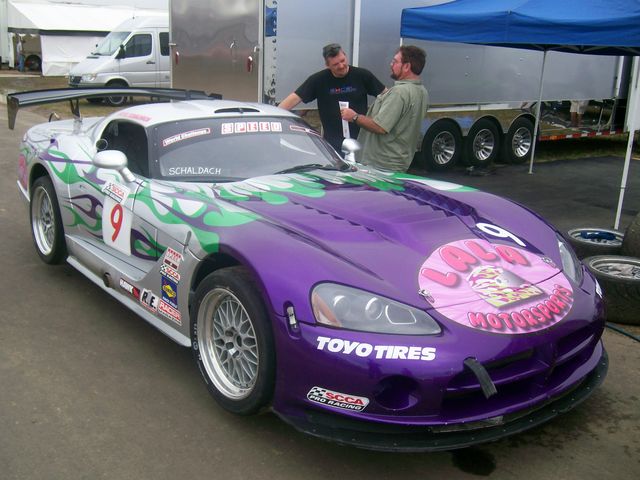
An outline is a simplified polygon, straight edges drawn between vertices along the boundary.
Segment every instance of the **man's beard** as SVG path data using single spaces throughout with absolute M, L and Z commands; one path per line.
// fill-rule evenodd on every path
M 392 72 L 390 75 L 390 76 L 392 79 L 397 81 L 399 79 L 397 75 Z

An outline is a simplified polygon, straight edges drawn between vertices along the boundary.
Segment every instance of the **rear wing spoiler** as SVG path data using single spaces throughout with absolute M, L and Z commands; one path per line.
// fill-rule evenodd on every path
M 9 129 L 14 129 L 17 115 L 19 108 L 57 102 L 69 101 L 72 114 L 76 117 L 80 117 L 79 100 L 87 98 L 99 98 L 111 96 L 141 96 L 163 100 L 183 100 L 222 99 L 221 94 L 207 94 L 201 91 L 165 88 L 70 88 L 39 90 L 20 92 L 7 95 L 7 108 Z

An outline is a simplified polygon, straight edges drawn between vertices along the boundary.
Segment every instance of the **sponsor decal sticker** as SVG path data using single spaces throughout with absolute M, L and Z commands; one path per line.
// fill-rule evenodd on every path
M 150 290 L 144 289 L 140 297 L 140 302 L 144 307 L 153 312 L 156 313 L 158 309 L 159 297 Z
M 151 120 L 153 118 L 152 117 L 140 114 L 138 114 L 124 111 L 119 114 L 122 117 L 138 120 L 143 122 L 147 122 Z
M 162 276 L 174 281 L 176 284 L 179 283 L 181 277 L 179 273 L 174 269 L 165 263 L 162 263 L 160 267 L 160 272 Z
M 162 300 L 170 305 L 175 308 L 179 307 L 178 306 L 178 288 L 176 283 L 170 280 L 165 277 L 161 277 Z
M 165 252 L 163 262 L 164 264 L 177 271 L 183 258 L 183 255 L 169 247 Z
M 108 181 L 101 191 L 120 205 L 125 202 L 130 192 L 130 190 L 126 187 L 117 183 Z
M 341 409 L 355 411 L 363 411 L 369 403 L 369 399 L 367 398 L 338 392 L 315 386 L 308 391 L 307 395 L 307 399 L 313 402 Z
M 167 138 L 162 141 L 163 148 L 178 142 L 188 139 L 194 138 L 199 136 L 208 135 L 212 132 L 210 128 L 203 128 L 180 133 Z
M 122 278 L 120 278 L 119 284 L 121 289 L 122 289 L 138 300 L 140 300 L 140 291 L 139 289 Z
M 183 324 L 181 323 L 181 315 L 179 311 L 163 300 L 160 300 L 158 307 L 158 312 L 163 316 L 174 322 L 179 325 Z
M 363 358 L 370 358 L 392 360 L 408 360 L 431 361 L 436 359 L 436 348 L 432 347 L 388 345 L 374 345 L 367 343 L 346 340 L 321 336 L 317 336 L 317 349 L 323 351 L 327 351 L 340 354 L 357 356 Z
M 545 257 L 541 257 L 517 246 L 491 243 L 477 238 L 450 242 L 436 249 L 423 264 L 418 275 L 419 290 L 429 293 L 429 301 L 439 313 L 458 323 L 474 329 L 503 334 L 524 334 L 545 329 L 561 321 L 571 309 L 574 299 L 574 295 L 570 282 L 553 261 Z
M 109 246 L 128 255 L 131 255 L 131 247 L 130 243 L 132 219 L 132 213 L 120 203 L 114 200 L 110 196 L 106 196 L 104 200 L 102 220 L 102 235 L 104 243 Z
M 193 166 L 188 166 L 184 167 L 170 167 L 167 172 L 167 176 L 185 176 L 189 175 L 194 176 L 210 175 L 214 176 L 218 176 L 222 174 L 222 169 L 219 167 Z

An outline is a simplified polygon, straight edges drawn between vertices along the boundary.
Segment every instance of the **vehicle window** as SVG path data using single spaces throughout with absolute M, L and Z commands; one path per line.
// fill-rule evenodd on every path
M 152 50 L 152 36 L 149 34 L 137 34 L 132 36 L 125 46 L 125 58 L 146 56 L 150 55 Z
M 169 33 L 167 32 L 160 32 L 159 36 L 160 40 L 160 54 L 163 56 L 167 56 L 170 54 L 169 43 Z
M 100 42 L 98 44 L 95 50 L 92 54 L 97 55 L 105 56 L 109 56 L 116 52 L 123 42 L 129 36 L 131 32 L 114 31 L 110 33 Z
M 213 119 L 198 119 L 164 124 L 156 127 L 153 134 L 153 163 L 152 176 L 183 181 L 205 181 L 220 182 L 241 180 L 255 176 L 267 175 L 289 171 L 303 171 L 307 168 L 343 169 L 348 167 L 331 147 L 315 132 L 298 119 L 271 117 L 229 117 Z
M 128 168 L 134 173 L 145 177 L 149 177 L 148 141 L 144 127 L 133 123 L 119 120 L 111 121 L 105 129 L 101 137 L 106 141 L 106 146 L 104 149 L 121 151 L 127 156 L 128 164 Z

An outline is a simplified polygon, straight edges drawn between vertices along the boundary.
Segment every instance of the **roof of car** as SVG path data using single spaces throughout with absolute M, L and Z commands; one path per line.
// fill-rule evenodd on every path
M 123 109 L 110 115 L 110 119 L 117 118 L 126 118 L 147 127 L 162 123 L 173 121 L 179 121 L 194 118 L 214 117 L 218 118 L 231 117 L 262 117 L 266 116 L 295 117 L 293 113 L 268 104 L 252 103 L 229 100 L 191 100 L 162 103 L 144 104 Z

